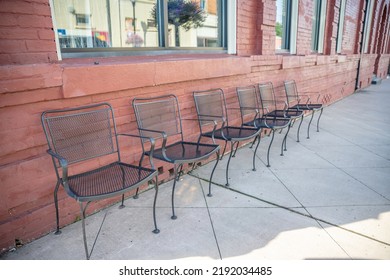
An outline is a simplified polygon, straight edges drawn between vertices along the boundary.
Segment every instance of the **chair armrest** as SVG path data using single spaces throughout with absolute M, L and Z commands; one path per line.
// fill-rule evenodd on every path
M 155 142 L 154 138 L 150 137 L 149 137 L 138 135 L 129 134 L 121 133 L 122 134 L 117 134 L 117 136 L 123 136 L 136 138 L 145 139 L 149 140 L 149 141 L 151 144 L 149 159 L 150 164 L 153 170 L 154 169 L 155 169 L 153 162 L 153 155 L 155 147 Z M 143 144 L 142 147 L 144 150 Z
M 68 178 L 68 162 L 65 158 L 58 154 L 53 151 L 54 150 L 49 149 L 48 148 L 47 153 L 51 155 L 53 159 L 55 159 L 54 158 L 58 160 L 62 169 L 62 178 L 63 182 L 67 182 Z
M 140 128 L 138 129 L 144 131 L 148 132 L 157 133 L 161 134 L 163 138 L 162 147 L 162 154 L 164 158 L 168 161 L 172 161 L 173 160 L 168 157 L 167 158 L 166 151 L 167 136 L 166 132 L 162 131 L 148 129 Z

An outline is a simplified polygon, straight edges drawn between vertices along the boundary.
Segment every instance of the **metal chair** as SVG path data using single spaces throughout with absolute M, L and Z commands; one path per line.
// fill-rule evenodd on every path
M 261 129 L 259 128 L 252 128 L 240 126 L 231 126 L 228 122 L 226 102 L 223 91 L 222 89 L 214 89 L 210 90 L 193 92 L 193 95 L 196 107 L 200 131 L 199 142 L 202 137 L 207 137 L 212 139 L 215 144 L 215 139 L 217 139 L 225 141 L 224 149 L 222 154 L 226 153 L 225 152 L 228 141 L 231 145 L 231 149 L 226 169 L 226 186 L 229 186 L 229 179 L 228 174 L 230 161 L 233 155 L 237 150 L 240 141 L 250 140 L 259 136 Z M 253 158 L 253 171 L 256 171 L 255 159 L 258 146 L 257 144 Z M 213 129 L 211 131 L 211 125 Z
M 128 134 L 117 134 L 113 110 L 107 102 L 95 105 L 59 110 L 50 110 L 42 113 L 41 120 L 49 148 L 47 152 L 51 155 L 57 177 L 57 182 L 54 192 L 57 228 L 55 233 L 60 235 L 59 222 L 59 213 L 57 192 L 61 184 L 64 188 L 67 194 L 79 203 L 81 215 L 84 246 L 87 260 L 90 258 L 86 236 L 85 220 L 87 207 L 91 202 L 122 194 L 122 201 L 120 208 L 124 208 L 124 193 L 137 188 L 144 184 L 154 181 L 155 193 L 153 207 L 154 233 L 159 233 L 156 221 L 155 208 L 158 191 L 157 178 L 157 172 L 150 161 L 152 168 L 145 168 L 140 165 L 136 166 L 122 162 L 119 146 L 118 136 L 135 137 L 145 137 Z M 71 175 L 71 172 L 76 173 L 73 164 L 93 159 L 97 159 L 110 155 L 115 158 L 110 164 L 98 167 L 89 171 Z M 151 149 L 154 150 L 154 140 L 150 138 L 151 144 Z
M 238 87 L 236 91 L 239 101 L 242 123 L 243 126 L 253 127 L 257 129 L 270 129 L 272 132 L 272 137 L 270 143 L 268 147 L 267 156 L 267 167 L 270 167 L 270 162 L 269 157 L 270 151 L 274 138 L 275 131 L 283 129 L 288 127 L 288 129 L 281 146 L 281 153 L 283 156 L 283 149 L 285 141 L 289 131 L 291 119 L 289 118 L 276 116 L 267 116 L 267 107 L 265 107 L 261 100 L 258 100 L 255 86 L 249 86 L 247 87 Z M 258 140 L 260 143 L 260 138 Z
M 300 93 L 298 91 L 294 80 L 289 80 L 284 82 L 285 90 L 287 101 L 289 105 L 288 109 L 292 110 L 311 111 L 311 118 L 307 130 L 307 139 L 311 138 L 310 137 L 310 128 L 315 112 L 320 111 L 320 114 L 317 120 L 317 132 L 319 132 L 319 122 L 322 115 L 323 109 L 323 104 L 318 102 L 320 98 L 321 94 L 318 94 L 317 99 L 317 103 L 311 103 L 311 99 L 309 95 Z M 301 97 L 306 97 L 306 103 L 301 103 Z M 304 93 L 309 93 L 308 91 Z
M 140 135 L 152 137 L 161 140 L 161 147 L 152 151 L 145 149 L 143 155 L 152 156 L 160 160 L 174 164 L 174 180 L 172 192 L 172 220 L 177 218 L 174 207 L 174 194 L 176 183 L 179 179 L 184 164 L 189 163 L 194 163 L 208 158 L 215 153 L 217 155 L 217 159 L 211 174 L 209 184 L 209 191 L 208 196 L 212 197 L 211 190 L 212 178 L 219 159 L 219 145 L 194 142 L 184 141 L 182 126 L 182 120 L 178 100 L 176 96 L 172 94 L 151 98 L 137 98 L 133 99 L 132 103 L 135 113 L 138 127 Z M 143 147 L 148 140 L 142 140 Z
M 294 110 L 288 109 L 288 105 L 287 100 L 283 101 L 276 98 L 273 86 L 271 82 L 264 83 L 258 84 L 259 93 L 261 102 L 262 103 L 262 107 L 267 109 L 266 115 L 272 117 L 290 118 L 291 122 L 288 129 L 290 129 L 297 120 L 300 119 L 300 121 L 297 132 L 297 142 L 300 142 L 299 135 L 300 137 L 300 130 L 304 115 L 304 111 L 300 110 Z M 284 149 L 282 150 L 281 155 L 283 155 L 283 150 L 287 152 L 287 138 L 288 132 L 287 132 L 283 141 L 284 145 Z M 278 109 L 278 104 L 283 104 L 284 109 Z

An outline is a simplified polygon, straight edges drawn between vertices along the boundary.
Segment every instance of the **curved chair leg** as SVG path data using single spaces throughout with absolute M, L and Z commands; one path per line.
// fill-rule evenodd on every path
M 257 139 L 257 137 L 255 137 L 249 148 L 252 149 Z M 260 141 L 260 140 L 259 139 L 259 141 Z
M 287 137 L 291 127 L 291 122 L 288 127 L 287 131 L 282 142 L 281 151 L 281 156 L 285 156 L 284 155 L 283 151 L 287 151 L 287 146 L 286 141 L 287 143 Z
M 271 141 L 268 148 L 267 157 L 267 167 L 270 167 L 269 155 L 271 146 L 273 142 L 274 138 L 274 129 L 272 129 L 272 136 Z
M 314 115 L 315 111 L 313 109 L 312 111 L 312 115 L 310 121 L 308 125 L 307 132 L 307 139 L 310 139 L 310 135 L 309 134 L 310 128 Z
M 260 135 L 258 135 L 254 138 L 258 138 L 257 137 L 259 138 L 258 141 L 258 142 L 255 149 L 253 157 L 253 169 L 251 170 L 256 171 L 256 165 L 255 163 L 257 150 L 260 143 L 260 138 L 261 138 Z
M 220 160 L 222 160 L 225 152 L 226 150 L 227 142 L 229 141 L 225 141 L 225 143 L 223 151 L 221 155 L 220 156 Z
M 139 197 L 139 188 L 137 188 L 136 191 L 136 193 L 133 197 L 133 199 L 138 199 Z M 144 156 L 143 152 L 142 154 L 139 162 L 139 166 L 141 167 L 143 162 Z M 123 205 L 123 200 L 122 203 Z
M 323 112 L 323 108 L 321 108 L 321 111 L 319 116 L 317 120 L 317 132 L 319 132 L 319 122 Z
M 59 228 L 59 216 L 58 199 L 58 190 L 60 185 L 60 181 L 57 181 L 57 183 L 54 192 L 54 198 L 56 213 L 56 228 L 55 235 L 57 235 L 61 234 L 61 232 Z
M 174 193 L 177 180 L 176 177 L 177 179 L 178 173 L 178 169 L 183 165 L 181 164 L 177 165 L 179 166 L 174 165 L 174 178 L 173 182 L 174 180 L 172 191 L 172 195 L 171 199 L 172 203 L 172 214 L 171 219 L 173 219 L 173 220 L 177 219 L 177 216 L 175 215 L 174 204 Z
M 235 143 L 232 141 L 231 142 L 231 150 L 227 164 L 226 171 L 226 182 L 225 186 L 229 187 L 227 186 L 229 186 L 228 176 L 230 161 L 232 157 L 234 151 L 234 147 Z
M 303 121 L 304 115 L 302 114 L 300 123 L 299 124 L 297 132 L 297 142 L 300 142 L 299 135 L 300 137 L 300 129 Z
M 88 251 L 88 248 L 86 234 L 85 217 L 85 213 L 88 206 L 90 202 L 90 201 L 86 203 L 85 207 L 83 207 L 83 202 L 79 202 L 81 215 L 82 222 L 82 226 L 83 238 L 85 251 L 86 255 L 86 259 L 88 260 L 90 259 L 90 255 Z
M 234 153 L 232 157 L 235 157 L 236 153 L 238 149 L 239 143 L 239 142 L 238 140 L 236 147 L 234 151 Z
M 156 204 L 158 193 L 158 178 L 156 175 L 155 182 L 155 194 L 153 206 L 153 217 L 155 229 L 154 228 L 153 233 L 158 234 L 160 231 L 157 226 L 156 217 Z
M 217 152 L 217 157 L 216 162 L 214 166 L 210 176 L 209 187 L 209 193 L 207 195 L 208 197 L 212 197 L 211 189 L 213 174 L 214 176 L 214 172 L 218 164 L 220 155 L 219 149 Z

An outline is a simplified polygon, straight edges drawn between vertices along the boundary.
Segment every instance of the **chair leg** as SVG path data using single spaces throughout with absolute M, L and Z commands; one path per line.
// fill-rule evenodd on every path
M 212 197 L 211 189 L 213 174 L 214 176 L 214 172 L 218 164 L 220 155 L 219 149 L 217 152 L 217 157 L 216 162 L 214 166 L 210 176 L 209 187 L 209 193 L 207 195 L 208 197 Z
M 283 151 L 287 151 L 287 137 L 291 127 L 291 122 L 288 127 L 287 131 L 282 142 L 281 151 L 281 156 L 285 156 L 284 155 Z
M 297 134 L 297 142 L 300 142 L 299 135 L 300 137 L 300 129 L 303 121 L 304 115 L 302 114 L 301 120 L 298 127 Z
M 220 156 L 220 160 L 222 160 L 225 152 L 226 150 L 227 142 L 229 141 L 225 141 L 225 143 L 223 151 L 221 155 Z
M 180 181 L 180 178 L 183 174 L 183 165 L 181 165 L 180 170 L 181 171 L 178 171 L 177 181 Z
M 231 160 L 234 149 L 234 145 L 236 144 L 232 141 L 231 142 L 231 150 L 227 164 L 226 171 L 226 182 L 225 186 L 229 187 L 227 186 L 229 186 L 228 176 L 230 161 Z
M 260 134 L 256 136 L 255 139 L 258 138 L 258 142 L 255 149 L 253 157 L 253 169 L 251 170 L 256 171 L 256 163 L 255 163 L 257 151 L 258 147 L 260 143 Z
M 317 132 L 319 132 L 319 122 L 323 112 L 323 108 L 321 108 L 321 111 L 317 121 Z
M 307 139 L 310 139 L 310 135 L 309 134 L 310 128 L 314 115 L 315 111 L 313 109 L 312 111 L 312 115 L 310 121 L 308 125 L 307 132 Z
M 86 255 L 86 259 L 88 260 L 90 259 L 90 255 L 88 251 L 88 248 L 86 234 L 85 220 L 85 216 L 86 208 L 88 207 L 89 203 L 88 201 L 85 206 L 84 208 L 82 202 L 79 202 L 81 215 L 82 222 L 82 226 L 83 238 L 85 251 Z
M 270 149 L 272 145 L 274 138 L 274 132 L 275 132 L 273 128 L 272 131 L 272 136 L 271 141 L 268 148 L 267 155 L 267 167 L 270 167 L 270 163 L 269 159 Z
M 175 220 L 176 218 L 177 220 L 177 216 L 175 215 L 174 204 L 174 193 L 177 180 L 176 177 L 177 179 L 178 173 L 178 169 L 183 165 L 181 164 L 177 165 L 179 166 L 174 165 L 174 178 L 173 182 L 174 180 L 172 191 L 172 195 L 171 199 L 172 205 L 172 214 L 171 219 Z
M 137 188 L 136 191 L 136 193 L 133 197 L 133 199 L 138 199 L 139 197 L 139 188 Z M 141 167 L 143 162 L 144 156 L 143 152 L 142 154 L 139 162 L 139 166 Z M 123 202 L 122 203 L 123 205 Z
M 249 148 L 252 149 L 257 139 L 257 137 L 255 137 Z M 260 140 L 259 139 L 259 141 L 260 141 Z
M 56 213 L 56 228 L 55 235 L 57 235 L 61 234 L 61 232 L 59 228 L 59 216 L 58 199 L 58 190 L 60 185 L 60 181 L 57 181 L 57 183 L 54 192 L 54 198 Z
M 232 157 L 235 157 L 236 153 L 238 149 L 239 143 L 239 142 L 238 140 L 236 147 L 234 151 L 234 153 Z
M 153 233 L 158 234 L 160 231 L 157 226 L 156 215 L 156 204 L 158 193 L 158 178 L 156 175 L 155 182 L 155 194 L 153 206 L 153 217 L 155 229 L 154 228 Z

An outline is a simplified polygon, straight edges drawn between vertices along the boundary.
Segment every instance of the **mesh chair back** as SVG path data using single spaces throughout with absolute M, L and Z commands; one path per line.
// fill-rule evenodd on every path
M 259 103 L 256 94 L 256 89 L 253 85 L 249 87 L 238 87 L 236 90 L 238 98 L 242 118 L 247 115 L 253 115 L 259 107 Z
M 267 109 L 268 109 L 268 113 L 273 111 L 277 109 L 276 106 L 276 100 L 275 98 L 273 86 L 271 82 L 267 82 L 267 83 L 262 84 L 258 84 L 260 101 L 263 109 L 263 111 Z M 263 113 L 267 113 L 267 112 L 263 112 Z
M 226 118 L 227 114 L 226 109 L 226 103 L 222 89 L 211 89 L 213 90 L 201 91 L 195 91 L 193 94 L 200 125 L 201 126 L 207 125 L 213 123 L 212 119 L 218 122 L 222 122 Z
M 161 131 L 165 132 L 169 136 L 180 134 L 182 134 L 181 119 L 179 106 L 177 98 L 175 95 L 165 95 L 160 97 L 150 98 L 135 98 L 133 101 L 133 106 L 135 113 L 138 127 L 140 130 L 140 135 L 157 139 L 162 138 L 162 134 L 160 133 L 151 132 L 142 130 L 143 129 Z M 143 141 L 148 141 L 147 139 L 143 139 Z
M 44 112 L 41 119 L 42 123 L 48 143 L 49 148 L 66 159 L 69 164 L 93 158 L 110 154 L 117 152 L 116 130 L 113 112 L 111 106 L 105 103 L 95 105 L 63 110 L 53 110 Z
M 296 84 L 294 80 L 290 80 L 288 81 L 284 81 L 285 91 L 287 99 L 288 104 L 293 103 L 298 103 L 299 99 L 298 92 L 296 86 Z

